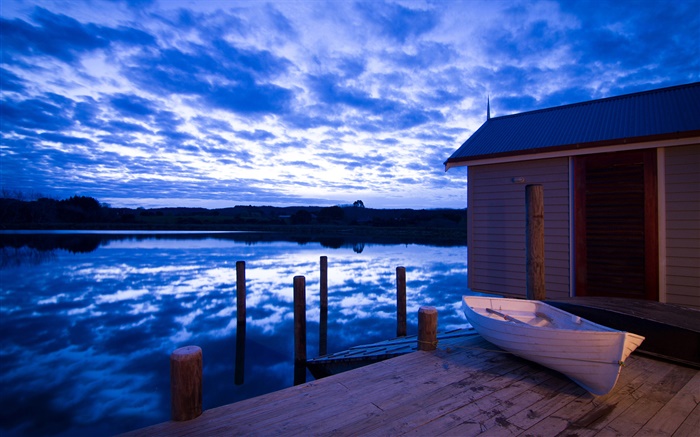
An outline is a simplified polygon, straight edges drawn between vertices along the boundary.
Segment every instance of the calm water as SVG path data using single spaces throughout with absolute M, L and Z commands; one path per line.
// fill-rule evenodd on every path
M 175 233 L 120 235 L 67 234 L 1 235 L 2 249 L 0 264 L 0 433 L 4 435 L 110 435 L 169 420 L 169 354 L 185 345 L 200 345 L 204 354 L 204 410 L 293 385 L 293 276 L 306 276 L 308 357 L 318 356 L 319 300 L 319 257 L 328 256 L 329 313 L 328 318 L 328 352 L 396 337 L 395 267 L 407 267 L 408 335 L 417 333 L 417 311 L 422 304 L 438 307 L 440 331 L 462 327 L 466 323 L 458 305 L 467 282 L 466 246 L 388 245 L 353 243 L 338 239 L 324 242 L 256 241 L 259 237 L 243 234 L 187 234 Z M 246 261 L 247 311 L 244 363 L 235 379 L 236 345 L 236 262 Z

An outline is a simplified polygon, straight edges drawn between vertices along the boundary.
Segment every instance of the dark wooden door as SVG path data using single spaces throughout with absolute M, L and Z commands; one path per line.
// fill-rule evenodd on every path
M 656 150 L 651 150 L 610 153 L 584 156 L 575 158 L 575 228 L 576 296 L 605 296 L 658 300 L 658 236 Z

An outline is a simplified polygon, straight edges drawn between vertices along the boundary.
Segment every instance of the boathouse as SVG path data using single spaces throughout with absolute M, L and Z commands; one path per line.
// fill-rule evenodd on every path
M 468 166 L 468 234 L 469 288 L 476 291 L 524 297 L 526 277 L 525 229 L 526 223 L 525 187 L 530 184 L 542 185 L 544 194 L 545 260 L 546 293 L 548 298 L 595 296 L 643 299 L 700 308 L 700 82 L 498 117 L 490 117 L 445 163 L 446 169 Z

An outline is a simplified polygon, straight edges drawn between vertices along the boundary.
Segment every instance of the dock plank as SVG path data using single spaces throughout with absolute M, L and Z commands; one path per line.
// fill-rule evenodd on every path
M 605 435 L 632 435 L 653 415 L 663 406 L 663 401 L 657 398 L 653 398 L 652 394 L 663 385 L 657 381 L 645 381 L 645 383 L 629 396 L 617 397 L 609 408 L 597 409 L 606 413 L 593 423 L 586 423 L 585 428 L 578 433 L 582 436 Z M 575 423 L 574 426 L 580 426 L 580 423 Z M 649 375 L 649 379 L 653 379 L 653 375 Z
M 445 385 L 435 383 L 431 390 L 412 397 L 403 402 L 399 399 L 392 400 L 390 404 L 385 405 L 387 413 L 376 419 L 357 424 L 356 431 L 361 434 L 379 431 L 394 435 L 402 434 L 431 421 L 434 417 L 453 412 L 459 405 L 454 402 L 455 398 L 461 399 L 461 403 L 477 404 L 492 396 L 494 392 L 527 376 L 529 372 L 528 368 L 518 363 L 510 362 L 486 371 L 478 377 L 478 383 L 474 384 L 475 378 L 471 377 Z
M 615 389 L 607 396 L 595 397 L 576 385 L 563 375 L 503 352 L 480 338 L 441 342 L 435 352 L 416 352 L 255 398 L 208 410 L 196 419 L 185 422 L 167 422 L 131 432 L 128 436 L 196 436 L 229 435 L 269 436 L 280 435 L 328 436 L 387 435 L 555 435 L 560 433 L 584 435 L 629 432 L 641 435 L 690 435 L 700 427 L 699 393 L 700 371 L 632 354 Z M 645 413 L 649 419 L 641 423 Z
M 674 395 L 672 399 L 663 406 L 634 436 L 646 436 L 671 435 L 679 429 L 683 423 L 700 404 L 700 373 L 695 373 L 691 380 Z M 700 415 L 700 411 L 696 414 Z
M 485 431 L 480 435 L 489 436 L 518 435 L 530 428 L 548 416 L 586 393 L 586 391 L 568 379 L 562 376 L 558 376 L 546 380 L 511 401 L 514 407 L 509 406 L 498 414 L 484 423 Z
M 486 430 L 499 415 L 509 408 L 519 410 L 527 407 L 518 403 L 518 399 L 523 400 L 522 395 L 532 393 L 528 391 L 534 386 L 553 377 L 550 372 L 544 371 L 530 373 L 530 368 L 525 368 L 526 372 L 523 378 L 512 378 L 509 382 L 506 378 L 501 380 L 501 388 L 474 402 L 437 418 L 426 422 L 421 427 L 416 427 L 412 434 L 417 435 L 425 434 L 427 429 L 436 435 L 445 434 L 467 435 Z M 535 401 L 529 398 L 528 405 Z
M 693 409 L 691 413 L 677 430 L 673 433 L 673 437 L 681 437 L 690 436 L 696 434 L 700 426 L 700 404 Z
M 454 397 L 474 399 L 485 395 L 487 391 L 496 389 L 501 383 L 493 381 L 505 374 L 512 373 L 523 367 L 522 363 L 515 362 L 502 354 L 485 355 L 472 366 L 461 368 L 450 366 L 446 369 L 440 365 L 441 359 L 436 356 L 430 357 L 437 359 L 436 364 L 444 371 L 442 376 L 429 378 L 421 380 L 407 380 L 408 385 L 395 392 L 389 391 L 384 391 L 379 398 L 375 396 L 370 399 L 358 392 L 358 397 L 363 398 L 379 408 L 386 413 L 378 417 L 367 418 L 361 417 L 351 421 L 344 418 L 339 419 L 346 425 L 350 427 L 357 433 L 370 433 L 376 429 L 390 429 L 389 422 L 394 423 L 407 416 L 420 415 L 426 411 L 426 406 L 439 409 L 443 404 L 452 405 Z M 481 390 L 472 390 L 476 383 Z M 315 428 L 316 431 L 322 432 L 322 428 Z M 414 390 L 419 384 L 421 389 Z
M 632 396 L 637 399 L 628 406 L 627 410 L 613 419 L 601 429 L 600 435 L 633 435 L 637 432 L 670 401 L 679 390 L 683 389 L 697 372 L 690 369 L 680 367 L 665 374 L 658 382 L 651 378 L 649 382 L 654 384 L 645 384 Z
M 660 381 L 665 375 L 671 371 L 671 367 L 649 359 L 642 359 L 633 355 L 627 359 L 627 363 L 614 390 L 606 395 L 597 397 L 586 393 L 569 403 L 532 427 L 526 430 L 526 434 L 545 435 L 555 435 L 561 433 L 569 433 L 579 435 L 590 433 L 594 434 L 616 417 L 621 414 L 640 396 L 646 391 L 639 389 L 645 386 L 649 388 L 653 379 Z

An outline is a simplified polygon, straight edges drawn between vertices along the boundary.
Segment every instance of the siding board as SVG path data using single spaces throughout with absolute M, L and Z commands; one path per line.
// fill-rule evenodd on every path
M 667 148 L 665 152 L 666 210 L 666 302 L 700 308 L 700 144 Z

